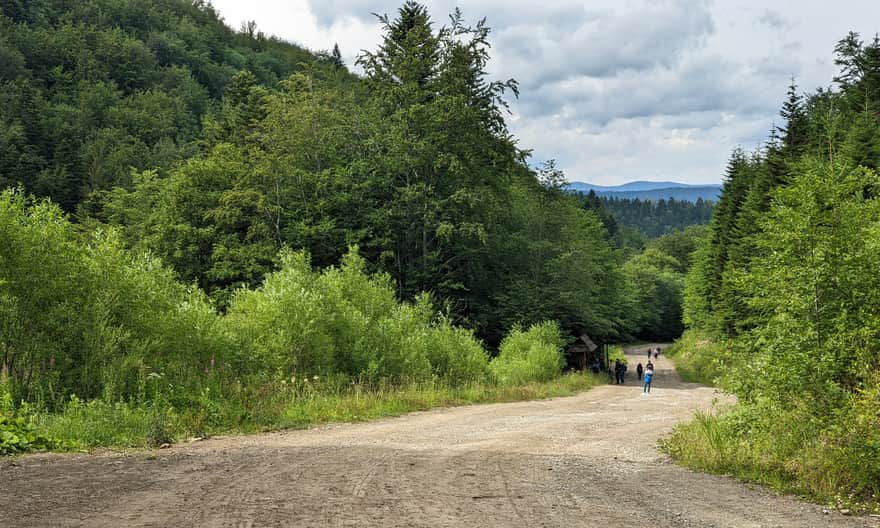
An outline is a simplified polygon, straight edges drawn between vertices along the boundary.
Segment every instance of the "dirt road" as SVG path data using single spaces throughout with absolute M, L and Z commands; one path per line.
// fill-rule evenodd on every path
M 311 430 L 213 439 L 152 453 L 83 455 L 37 455 L 0 463 L 0 527 L 60 526 L 123 527 L 397 526 L 634 527 L 806 527 L 810 526 L 879 527 L 880 519 L 822 513 L 822 508 L 724 478 L 694 473 L 675 466 L 654 445 L 677 421 L 687 419 L 696 409 L 709 407 L 716 395 L 712 389 L 680 382 L 667 360 L 660 355 L 653 392 L 646 397 L 635 380 L 635 362 L 645 360 L 641 348 L 631 350 L 628 386 L 603 386 L 575 397 L 533 402 L 463 407 L 414 414 L 373 423 L 323 427 Z

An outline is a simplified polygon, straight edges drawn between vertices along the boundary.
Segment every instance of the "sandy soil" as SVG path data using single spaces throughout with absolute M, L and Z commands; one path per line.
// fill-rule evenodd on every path
M 655 447 L 657 440 L 698 409 L 709 408 L 718 396 L 711 388 L 682 383 L 661 354 L 652 393 L 644 396 L 631 367 L 627 386 L 603 386 L 578 396 L 543 401 L 443 409 L 365 424 L 327 426 L 310 430 L 213 439 L 152 452 L 75 455 L 36 455 L 0 462 L 0 527 L 56 526 L 243 527 L 274 526 L 443 526 L 732 527 L 880 527 L 880 518 L 851 517 L 726 478 L 694 473 L 676 466 Z M 629 350 L 631 366 L 645 359 L 642 347 Z

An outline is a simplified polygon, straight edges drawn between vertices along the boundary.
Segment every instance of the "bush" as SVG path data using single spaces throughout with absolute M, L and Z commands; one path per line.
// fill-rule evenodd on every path
M 42 434 L 37 433 L 32 425 L 22 416 L 16 416 L 13 410 L 11 395 L 0 382 L 0 456 L 32 451 L 43 451 L 68 447 L 66 443 Z
M 142 400 L 156 396 L 145 392 L 147 376 L 154 372 L 161 373 L 164 392 L 173 386 L 177 393 L 187 393 L 187 387 L 199 386 L 205 368 L 210 362 L 221 363 L 230 347 L 219 325 L 219 318 L 200 290 L 178 283 L 172 272 L 148 255 L 134 256 L 124 249 L 115 231 L 97 232 L 89 240 L 76 233 L 57 207 L 45 202 L 31 204 L 20 194 L 8 191 L 0 195 L 0 348 L 10 368 L 8 384 L 15 401 L 26 401 L 51 409 L 63 405 L 72 393 L 88 398 L 103 397 L 108 400 Z
M 515 327 L 500 345 L 499 354 L 489 365 L 495 380 L 502 385 L 519 384 L 535 381 L 547 381 L 559 375 L 564 364 L 563 349 L 564 344 L 558 323 L 547 321 L 532 326 L 526 331 Z
M 268 276 L 262 287 L 256 290 L 240 290 L 234 296 L 227 316 L 228 328 L 237 341 L 237 349 L 248 352 L 242 363 L 263 374 L 297 377 L 339 373 L 371 383 L 426 380 L 434 377 L 453 382 L 482 379 L 487 371 L 488 357 L 470 332 L 454 327 L 444 319 L 435 320 L 435 311 L 428 295 L 419 296 L 414 303 L 398 303 L 388 275 L 369 276 L 364 272 L 365 264 L 353 247 L 339 268 L 330 268 L 320 273 L 312 271 L 307 254 L 290 252 L 283 254 L 281 270 Z
M 608 349 L 608 358 L 609 366 L 614 365 L 615 361 L 620 361 L 625 364 L 629 361 L 627 360 L 623 346 L 617 345 L 611 345 Z
M 427 331 L 426 339 L 428 346 L 427 355 L 435 377 L 443 380 L 452 385 L 463 385 L 469 383 L 486 381 L 490 376 L 488 355 L 482 345 L 474 336 L 472 331 L 453 326 L 448 318 L 443 317 Z
M 731 368 L 732 356 L 726 345 L 716 342 L 706 334 L 690 328 L 670 347 L 666 350 L 665 354 L 673 359 L 678 373 L 684 381 L 704 384 L 712 386 L 723 385 L 723 375 Z
M 16 418 L 0 415 L 0 455 L 6 455 L 31 451 L 43 451 L 62 448 L 64 443 L 50 437 L 35 432 L 32 426 L 21 417 Z

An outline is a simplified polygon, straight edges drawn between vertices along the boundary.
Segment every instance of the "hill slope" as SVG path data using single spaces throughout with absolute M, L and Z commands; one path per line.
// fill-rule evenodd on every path
M 48 0 L 32 0 L 28 2 L 0 2 L 0 188 L 22 184 L 28 192 L 49 197 L 70 211 L 92 191 L 130 185 L 130 170 L 158 169 L 161 175 L 174 164 L 198 152 L 206 119 L 220 108 L 222 94 L 239 73 L 247 69 L 255 83 L 270 88 L 305 64 L 317 71 L 345 72 L 331 56 L 312 52 L 257 31 L 253 25 L 235 33 L 208 3 L 183 0 L 87 0 L 65 3 Z
M 601 196 L 608 197 L 657 201 L 661 199 L 674 199 L 695 202 L 699 199 L 714 201 L 718 199 L 722 188 L 720 184 L 693 185 L 674 182 L 650 182 L 636 181 L 617 186 L 603 186 L 580 182 L 572 182 L 568 187 L 574 191 L 586 193 L 592 191 Z

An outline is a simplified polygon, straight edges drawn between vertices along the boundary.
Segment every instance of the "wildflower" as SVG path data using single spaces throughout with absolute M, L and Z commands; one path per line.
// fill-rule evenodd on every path
M 318 374 L 317 376 L 316 374 L 313 378 L 313 380 L 317 381 L 319 378 Z

